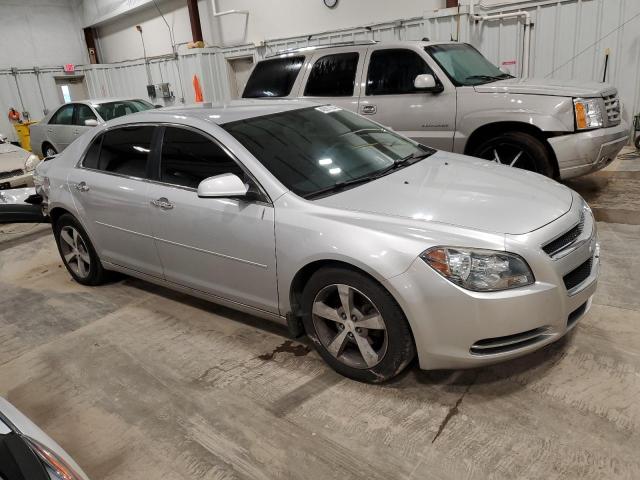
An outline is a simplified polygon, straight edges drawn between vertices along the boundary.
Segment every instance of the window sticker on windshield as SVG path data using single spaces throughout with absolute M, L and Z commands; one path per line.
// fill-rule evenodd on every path
M 339 107 L 331 105 L 324 105 L 326 106 L 321 106 L 314 108 L 317 110 L 323 113 L 327 114 L 343 110 Z

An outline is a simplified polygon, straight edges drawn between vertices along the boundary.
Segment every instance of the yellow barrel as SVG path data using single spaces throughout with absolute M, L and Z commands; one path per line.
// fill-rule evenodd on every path
M 38 123 L 33 121 L 28 121 L 30 122 L 17 123 L 13 125 L 18 135 L 19 141 L 23 149 L 31 151 L 30 136 L 30 132 L 29 128 L 31 124 Z

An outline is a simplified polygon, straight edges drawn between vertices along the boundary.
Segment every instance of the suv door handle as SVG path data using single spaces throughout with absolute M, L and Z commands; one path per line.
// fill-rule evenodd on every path
M 362 105 L 361 112 L 363 114 L 374 114 L 377 112 L 377 108 L 376 105 L 364 105 L 363 107 Z
M 76 190 L 77 190 L 80 192 L 86 192 L 90 190 L 90 187 L 83 181 L 82 181 L 75 185 Z
M 151 200 L 151 204 L 156 207 L 160 208 L 164 210 L 169 210 L 174 208 L 174 206 L 167 198 L 163 197 L 160 198 L 155 200 Z

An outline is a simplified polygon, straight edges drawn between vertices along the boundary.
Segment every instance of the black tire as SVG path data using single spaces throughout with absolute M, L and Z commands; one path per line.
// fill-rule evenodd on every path
M 46 142 L 45 142 L 42 147 L 42 151 L 43 157 L 47 157 L 52 155 L 56 155 L 58 153 L 56 149 L 50 144 Z
M 496 161 L 496 152 L 501 163 L 508 165 L 515 159 L 518 154 L 520 155 L 513 166 L 538 173 L 551 178 L 555 176 L 554 164 L 549 151 L 541 140 L 527 133 L 515 131 L 505 132 L 478 144 L 469 153 L 470 155 L 489 160 Z
M 371 278 L 354 270 L 333 267 L 319 270 L 310 279 L 304 289 L 302 297 L 303 323 L 307 334 L 317 351 L 334 370 L 351 379 L 371 383 L 379 383 L 390 379 L 399 374 L 415 358 L 415 346 L 409 325 L 401 309 L 389 292 Z M 359 308 L 366 311 L 367 306 L 362 304 L 368 300 L 374 308 L 368 310 L 369 316 L 381 315 L 383 325 L 387 328 L 383 331 L 372 328 L 355 328 L 365 316 L 347 326 L 339 324 L 313 314 L 313 303 L 322 295 L 338 285 L 347 286 L 354 291 L 352 304 L 354 307 L 361 301 Z M 338 351 L 344 352 L 334 356 L 324 343 L 331 343 L 331 337 L 335 340 L 342 330 L 350 331 L 344 347 Z M 358 345 L 365 337 L 373 351 L 380 345 L 380 353 L 375 358 L 378 363 L 371 366 L 367 365 L 363 351 Z M 360 357 L 362 366 L 355 366 L 346 360 L 348 354 L 354 363 Z M 367 314 L 354 308 L 352 312 Z M 329 296 L 323 301 L 331 303 Z M 365 332 L 364 336 L 356 331 Z M 321 340 L 326 337 L 330 340 Z
M 637 137 L 636 137 L 635 141 L 635 145 L 636 149 L 640 150 L 640 136 L 639 136 Z
M 53 231 L 60 255 L 65 266 L 75 281 L 81 284 L 89 286 L 95 286 L 100 285 L 106 282 L 108 272 L 104 269 L 96 252 L 86 232 L 80 223 L 70 214 L 64 214 L 53 224 Z M 75 259 L 69 259 L 65 257 L 69 252 L 70 243 L 62 237 L 66 233 L 73 230 L 78 233 L 77 251 L 82 253 L 84 258 L 88 256 L 90 260 L 87 268 L 86 263 L 81 260 L 79 253 Z M 80 263 L 85 266 L 83 269 L 79 267 Z

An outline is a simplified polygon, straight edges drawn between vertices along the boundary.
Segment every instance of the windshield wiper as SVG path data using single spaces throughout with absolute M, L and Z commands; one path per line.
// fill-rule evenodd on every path
M 303 198 L 308 199 L 312 199 L 327 193 L 335 193 L 343 190 L 348 187 L 378 179 L 386 175 L 391 172 L 409 164 L 411 164 L 415 161 L 423 159 L 434 154 L 437 150 L 429 149 L 422 152 L 415 152 L 405 157 L 396 160 L 389 166 L 370 175 L 366 175 L 352 179 L 339 182 L 335 184 L 303 195 Z

